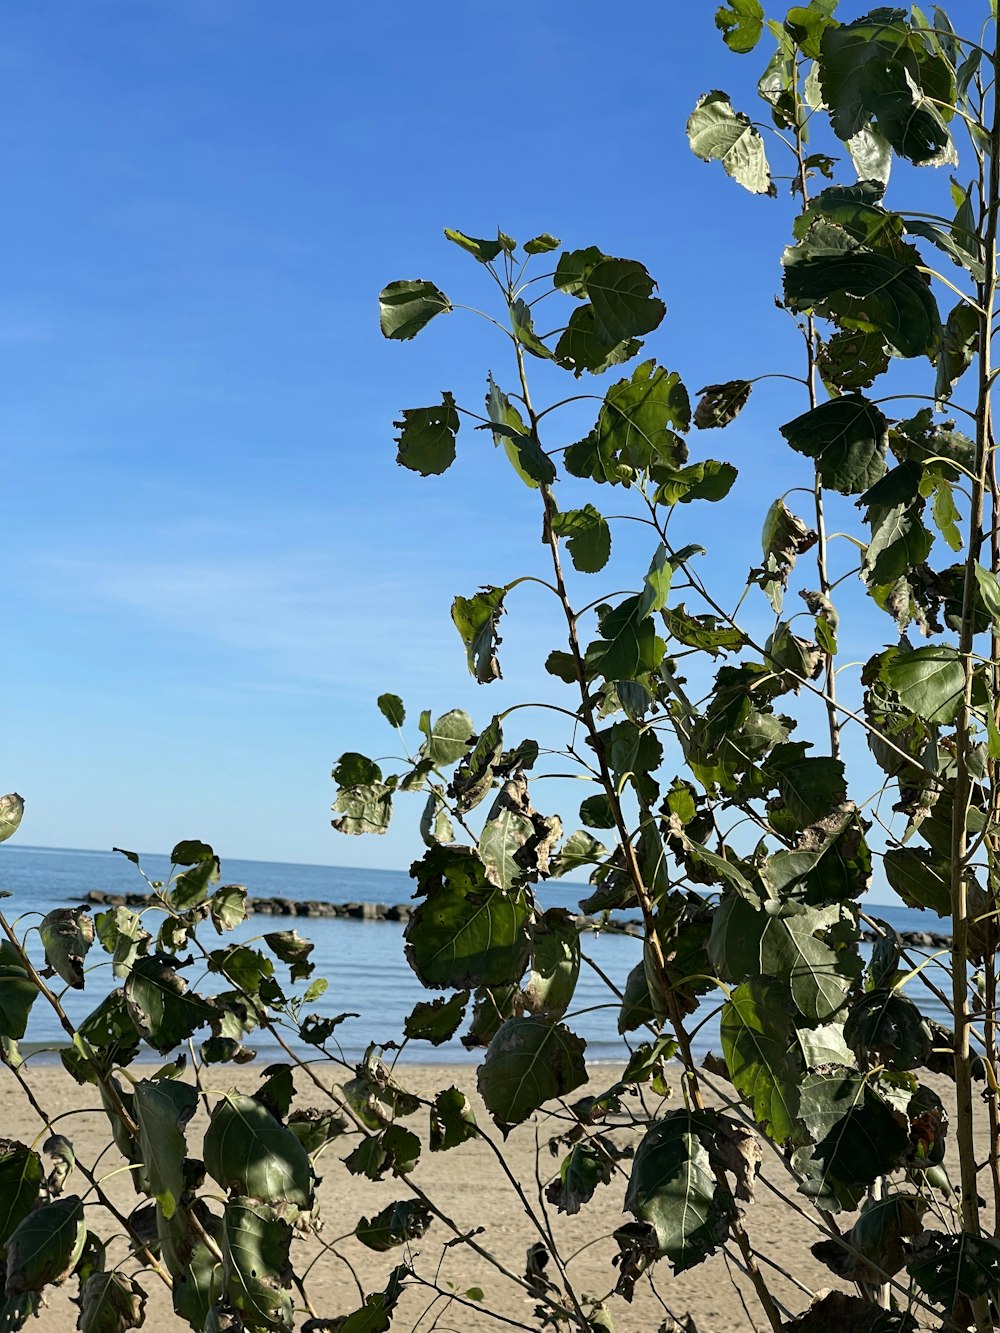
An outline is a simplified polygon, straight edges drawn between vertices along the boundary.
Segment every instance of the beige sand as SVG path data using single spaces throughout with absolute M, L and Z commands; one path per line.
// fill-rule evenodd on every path
M 426 1098 L 455 1083 L 473 1099 L 480 1125 L 487 1127 L 499 1153 L 477 1140 L 446 1153 L 424 1155 L 413 1177 L 461 1231 L 486 1230 L 476 1238 L 516 1274 L 523 1274 L 526 1248 L 539 1238 L 503 1173 L 502 1160 L 523 1184 L 533 1208 L 540 1214 L 536 1162 L 542 1186 L 556 1173 L 560 1159 L 547 1151 L 548 1137 L 565 1130 L 567 1123 L 543 1114 L 502 1140 L 475 1094 L 475 1069 L 461 1066 L 399 1067 L 398 1077 L 412 1091 Z M 362 1215 L 370 1216 L 394 1199 L 408 1197 L 404 1183 L 390 1178 L 380 1184 L 350 1175 L 339 1162 L 356 1140 L 338 1140 L 319 1162 L 323 1240 L 336 1246 L 346 1263 L 326 1253 L 311 1271 L 307 1287 L 316 1313 L 326 1319 L 353 1311 L 361 1303 L 349 1263 L 367 1291 L 379 1290 L 389 1269 L 406 1256 L 404 1249 L 376 1255 L 351 1238 L 339 1240 Z M 766 1327 L 747 1283 L 720 1253 L 696 1268 L 675 1278 L 664 1261 L 655 1267 L 657 1296 L 646 1279 L 640 1280 L 631 1306 L 614 1294 L 607 1300 L 616 1333 L 654 1333 L 669 1312 L 680 1318 L 690 1311 L 700 1333 L 727 1333 Z M 760 1252 L 814 1289 L 837 1285 L 831 1274 L 812 1259 L 808 1247 L 822 1236 L 808 1204 L 798 1212 L 780 1198 L 791 1186 L 779 1154 L 765 1144 L 763 1177 L 774 1189 L 760 1184 L 746 1223 Z M 570 1218 L 549 1207 L 546 1224 L 551 1224 L 579 1297 L 605 1298 L 615 1285 L 613 1230 L 621 1224 L 625 1173 L 598 1189 L 592 1203 Z M 533 1298 L 460 1243 L 441 1250 L 455 1235 L 437 1220 L 414 1248 L 416 1267 L 447 1289 L 483 1288 L 485 1304 L 532 1328 Z M 79 1158 L 91 1166 L 108 1141 L 107 1123 L 91 1090 L 78 1088 L 57 1066 L 28 1066 L 26 1078 L 50 1117 L 72 1111 L 56 1128 L 73 1140 Z M 469 1331 L 504 1327 L 480 1310 L 452 1303 L 449 1309 L 425 1287 L 405 1292 L 392 1327 L 429 1329 L 439 1315 L 436 1328 Z M 3 1115 L 0 1133 L 30 1143 L 39 1135 L 40 1123 L 10 1071 L 0 1068 Z M 28 1327 L 36 1333 L 66 1333 L 76 1322 L 76 1279 L 49 1295 L 48 1308 Z M 173 1316 L 167 1291 L 153 1274 L 141 1278 L 149 1296 L 145 1326 L 157 1331 L 187 1328 Z M 765 1267 L 773 1294 L 793 1313 L 806 1308 L 809 1297 L 772 1269 Z M 216 1069 L 209 1071 L 221 1091 L 235 1083 L 248 1091 L 259 1081 L 252 1069 Z M 124 1172 L 108 1179 L 107 1192 L 126 1213 L 137 1202 Z M 300 1273 L 319 1250 L 312 1239 L 296 1239 L 292 1259 Z M 601 1092 L 614 1081 L 615 1069 L 598 1065 L 591 1068 L 590 1092 Z M 319 1104 L 319 1097 L 301 1072 L 296 1073 L 297 1105 Z M 206 1121 L 201 1111 L 187 1132 L 192 1155 L 196 1155 Z M 104 1176 L 123 1164 L 113 1148 L 101 1157 L 98 1172 Z M 94 1227 L 107 1237 L 116 1227 L 95 1210 Z M 110 1249 L 115 1262 L 125 1259 L 126 1247 L 119 1238 Z M 84 1194 L 86 1183 L 77 1174 L 68 1187 Z

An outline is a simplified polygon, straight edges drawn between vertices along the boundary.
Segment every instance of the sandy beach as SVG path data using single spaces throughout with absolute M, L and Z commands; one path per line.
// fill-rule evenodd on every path
M 543 1227 L 551 1225 L 579 1297 L 605 1298 L 617 1333 L 648 1333 L 669 1316 L 693 1315 L 698 1333 L 728 1333 L 765 1327 L 745 1278 L 720 1254 L 676 1278 L 665 1261 L 655 1266 L 656 1291 L 641 1278 L 631 1305 L 611 1293 L 619 1272 L 610 1261 L 618 1249 L 610 1234 L 620 1225 L 628 1164 L 574 1217 L 539 1207 L 539 1192 L 557 1171 L 561 1156 L 549 1154 L 548 1139 L 566 1130 L 567 1122 L 542 1113 L 504 1139 L 493 1126 L 475 1092 L 475 1069 L 467 1066 L 405 1066 L 397 1074 L 408 1090 L 428 1099 L 453 1084 L 468 1095 L 498 1151 L 478 1139 L 445 1153 L 425 1153 L 412 1177 L 462 1233 L 486 1228 L 475 1238 L 514 1274 L 524 1274 L 526 1248 L 540 1239 L 502 1170 L 505 1162 L 522 1183 Z M 310 1236 L 293 1240 L 293 1262 L 299 1274 L 316 1258 L 306 1284 L 316 1315 L 329 1319 L 352 1312 L 361 1304 L 354 1274 L 366 1291 L 379 1291 L 389 1270 L 406 1257 L 406 1246 L 381 1255 L 364 1248 L 350 1233 L 357 1219 L 409 1195 L 404 1183 L 390 1176 L 380 1183 L 353 1176 L 340 1163 L 357 1139 L 335 1140 L 318 1163 L 322 1239 L 342 1257 L 324 1253 Z M 799 1212 L 781 1202 L 791 1183 L 778 1154 L 764 1144 L 763 1175 L 746 1223 L 760 1252 L 814 1289 L 839 1285 L 829 1272 L 812 1259 L 808 1247 L 822 1235 L 808 1204 Z M 64 1116 L 55 1128 L 72 1139 L 79 1159 L 105 1177 L 108 1194 L 125 1213 L 137 1202 L 126 1173 L 111 1175 L 123 1162 L 108 1142 L 106 1122 L 93 1090 L 77 1087 L 58 1066 L 28 1065 L 26 1077 L 39 1103 L 51 1117 Z M 456 1234 L 437 1218 L 413 1248 L 412 1264 L 446 1290 L 483 1289 L 483 1303 L 532 1328 L 532 1297 L 463 1244 L 446 1245 Z M 403 1293 L 393 1327 L 429 1329 L 438 1315 L 437 1329 L 484 1330 L 502 1328 L 471 1300 L 443 1311 L 444 1300 L 428 1287 L 415 1286 Z M 3 1134 L 30 1143 L 45 1136 L 38 1118 L 9 1069 L 1 1069 Z M 76 1322 L 76 1278 L 49 1295 L 48 1307 L 28 1327 L 36 1333 L 61 1333 Z M 148 1294 L 145 1325 L 156 1330 L 187 1327 L 173 1316 L 168 1291 L 153 1273 L 140 1279 Z M 772 1293 L 794 1314 L 808 1306 L 808 1297 L 765 1263 Z M 254 1089 L 259 1077 L 251 1069 L 208 1069 L 215 1090 Z M 596 1064 L 584 1093 L 600 1093 L 612 1084 L 617 1070 Z M 299 1106 L 320 1103 L 319 1091 L 298 1071 Z M 206 1124 L 203 1108 L 188 1128 L 189 1150 L 195 1156 Z M 92 1225 L 107 1238 L 117 1226 L 95 1210 Z M 111 1260 L 131 1265 L 120 1236 L 110 1247 Z M 84 1195 L 88 1184 L 77 1173 L 67 1188 Z M 426 1134 L 425 1112 L 417 1112 L 412 1122 Z

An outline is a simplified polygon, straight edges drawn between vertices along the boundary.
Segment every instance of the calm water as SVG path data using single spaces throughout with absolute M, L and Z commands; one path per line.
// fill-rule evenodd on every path
M 401 924 L 329 918 L 290 918 L 254 916 L 221 941 L 247 940 L 266 931 L 296 929 L 314 943 L 315 976 L 325 977 L 330 987 L 314 1008 L 328 1016 L 351 1010 L 361 1015 L 336 1029 L 346 1058 L 357 1060 L 370 1040 L 400 1040 L 404 1020 L 416 1002 L 434 998 L 439 992 L 424 991 L 404 959 Z M 122 856 L 107 852 L 33 848 L 7 844 L 0 847 L 0 887 L 13 895 L 2 903 L 8 919 L 19 918 L 19 936 L 50 909 L 78 902 L 91 888 L 116 893 L 142 892 L 145 886 L 135 867 Z M 414 885 L 404 872 L 230 860 L 223 862 L 223 882 L 245 884 L 251 896 L 332 901 L 408 902 Z M 586 1041 L 589 1061 L 627 1059 L 627 1042 L 617 1034 L 617 1008 L 594 970 L 584 964 L 568 1022 Z M 619 988 L 641 957 L 641 941 L 631 937 L 611 934 L 584 935 L 584 950 Z M 116 983 L 108 965 L 89 970 L 85 990 L 65 992 L 64 1003 L 71 1018 L 78 1023 Z M 457 1039 L 435 1048 L 424 1042 L 408 1046 L 399 1058 L 414 1061 L 461 1062 L 481 1059 L 481 1051 L 468 1052 Z M 900 907 L 872 906 L 869 910 L 899 930 L 947 929 L 936 917 Z M 40 1001 L 34 1007 L 25 1042 L 59 1045 L 63 1032 Z M 575 911 L 585 885 L 558 883 L 542 886 L 538 893 L 542 907 L 563 906 Z M 717 1026 L 707 1007 L 694 1021 L 705 1020 L 694 1037 L 697 1054 L 718 1046 Z M 143 855 L 143 867 L 151 879 L 165 878 L 169 868 L 167 856 Z M 264 1058 L 280 1053 L 252 1036 L 250 1042 Z M 926 992 L 920 991 L 921 1008 L 943 1022 L 946 1016 L 925 1002 Z M 189 982 L 200 983 L 197 965 L 184 970 Z M 88 957 L 91 962 L 107 958 L 97 944 Z M 207 948 L 217 939 L 209 924 L 203 935 Z M 36 934 L 31 953 L 42 958 Z M 211 990 L 215 978 L 209 977 L 204 989 Z

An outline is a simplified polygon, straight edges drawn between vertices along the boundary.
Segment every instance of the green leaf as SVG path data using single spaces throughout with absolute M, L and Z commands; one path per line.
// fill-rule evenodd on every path
M 174 846 L 170 855 L 171 865 L 190 867 L 206 862 L 212 862 L 217 859 L 211 846 L 198 840 L 183 840 Z
M 381 1253 L 423 1236 L 432 1221 L 432 1214 L 428 1206 L 416 1198 L 390 1203 L 370 1219 L 362 1216 L 355 1229 L 355 1235 L 361 1244 L 374 1251 Z
M 687 123 L 688 139 L 693 152 L 704 161 L 721 160 L 727 174 L 752 193 L 774 195 L 777 191 L 771 178 L 762 137 L 746 115 L 734 110 L 727 94 L 716 90 L 700 97 Z
M 713 1252 L 728 1232 L 723 1197 L 702 1139 L 704 1112 L 699 1116 L 685 1109 L 670 1112 L 647 1131 L 637 1149 L 625 1197 L 625 1209 L 654 1229 L 657 1252 L 670 1260 L 677 1274 L 697 1265 Z
M 469 671 L 479 683 L 488 683 L 501 678 L 502 674 L 497 656 L 497 649 L 502 641 L 497 631 L 500 617 L 504 611 L 504 598 L 509 590 L 508 586 L 497 587 L 489 585 L 469 599 L 458 595 L 452 603 L 451 612 L 452 619 L 461 636 L 466 649 Z
M 479 1091 L 494 1121 L 505 1135 L 513 1125 L 520 1124 L 552 1098 L 565 1096 L 588 1080 L 583 1058 L 585 1042 L 562 1024 L 554 1024 L 539 1018 L 511 1018 L 504 1023 L 492 1040 L 478 1074 Z
M 426 847 L 432 847 L 440 843 L 449 844 L 455 841 L 455 829 L 448 812 L 448 808 L 441 796 L 433 790 L 428 796 L 421 817 L 419 826 L 421 838 Z
M 890 991 L 876 990 L 858 998 L 852 1006 L 844 1024 L 844 1039 L 856 1054 L 861 1067 L 881 1065 L 890 1070 L 905 1071 L 922 1067 L 930 1056 L 933 1043 L 931 1029 L 913 1002 L 904 996 Z
M 581 572 L 595 573 L 604 568 L 610 558 L 611 546 L 611 532 L 608 523 L 593 505 L 587 504 L 583 508 L 553 512 L 550 521 L 553 534 L 567 539 L 567 545 L 574 567 Z
M 690 503 L 699 499 L 714 502 L 724 499 L 731 489 L 738 476 L 737 469 L 731 464 L 710 459 L 681 469 L 675 469 L 660 465 L 654 467 L 654 477 L 659 483 L 655 498 L 657 503 L 672 505 L 678 503 Z
M 836 333 L 826 342 L 820 344 L 817 360 L 817 367 L 824 384 L 834 397 L 839 392 L 856 390 L 869 387 L 889 368 L 890 352 L 881 333 L 876 331 L 865 332 L 853 329 L 845 329 Z
M 175 970 L 176 960 L 168 955 L 157 953 L 136 960 L 125 983 L 124 991 L 129 1013 L 139 1033 L 161 1054 L 166 1054 L 193 1034 L 195 1030 L 211 1021 L 213 1010 L 200 996 L 188 991 L 187 983 Z
M 404 1036 L 411 1040 L 425 1040 L 436 1046 L 452 1039 L 463 1019 L 469 998 L 469 990 L 461 990 L 448 998 L 442 997 L 430 1002 L 418 1002 L 404 1021 Z
M 761 869 L 761 880 L 775 898 L 793 898 L 808 905 L 821 906 L 857 898 L 867 891 L 871 881 L 871 857 L 855 807 L 848 803 L 800 835 L 793 850 L 782 850 L 773 855 Z
M 247 919 L 248 911 L 246 903 L 247 889 L 242 885 L 233 884 L 221 886 L 213 893 L 209 902 L 210 915 L 216 931 L 221 934 L 233 929 Z
M 313 1197 L 313 1174 L 305 1150 L 297 1137 L 256 1100 L 234 1091 L 225 1095 L 214 1107 L 204 1141 L 204 1158 L 207 1171 L 224 1190 L 273 1204 L 288 1203 L 303 1209 L 311 1208 Z
M 908 1271 L 917 1285 L 934 1302 L 950 1310 L 958 1297 L 970 1302 L 984 1296 L 993 1298 L 1000 1284 L 1000 1242 L 989 1236 L 973 1236 L 963 1231 L 955 1234 L 930 1233 L 920 1246 L 918 1254 L 908 1263 Z
M 594 316 L 594 332 L 599 339 L 613 347 L 653 331 L 661 322 L 666 312 L 664 303 L 651 295 L 656 286 L 645 267 L 638 261 L 605 257 L 594 265 L 587 276 L 586 285 Z
M 822 404 L 780 427 L 781 433 L 794 450 L 815 460 L 823 485 L 845 494 L 859 494 L 869 489 L 884 473 L 889 423 L 878 408 L 859 394 L 849 394 Z
M 342 1324 L 338 1324 L 337 1333 L 387 1333 L 395 1307 L 402 1289 L 402 1278 L 408 1275 L 410 1270 L 403 1266 L 397 1266 L 389 1275 L 385 1291 L 367 1295 L 361 1308 L 348 1315 Z
M 186 1153 L 184 1127 L 194 1114 L 198 1102 L 197 1091 L 193 1086 L 170 1079 L 154 1081 L 143 1079 L 136 1083 L 134 1089 L 134 1108 L 139 1127 L 139 1140 L 143 1163 L 150 1190 L 168 1220 L 174 1215 L 185 1187 L 184 1164 Z
M 607 848 L 585 830 L 577 830 L 566 839 L 558 855 L 550 865 L 550 873 L 553 878 L 561 877 L 581 869 L 586 866 L 600 864 L 607 853 Z
M 799 1189 L 816 1201 L 818 1208 L 855 1208 L 866 1190 L 879 1176 L 886 1175 L 901 1163 L 910 1145 L 905 1115 L 894 1110 L 866 1078 L 855 1073 L 815 1073 L 806 1075 L 800 1086 L 799 1117 L 815 1146 L 797 1151 L 792 1161 L 806 1175 Z
M 882 665 L 881 676 L 885 684 L 895 691 L 901 706 L 924 721 L 944 725 L 954 722 L 961 707 L 964 695 L 965 675 L 963 660 L 955 648 L 942 644 L 894 654 Z
M 787 988 L 778 982 L 759 977 L 735 988 L 723 1008 L 719 1025 L 722 1050 L 731 1079 L 738 1092 L 750 1102 L 756 1122 L 765 1127 L 770 1137 L 778 1144 L 784 1144 L 794 1133 L 798 1104 L 798 1088 L 802 1075 L 802 1057 L 795 1042 L 787 1000 Z
M 0 1037 L 17 1040 L 24 1037 L 31 1007 L 39 993 L 22 964 L 21 957 L 10 943 L 0 940 Z
M 84 989 L 84 960 L 94 941 L 95 927 L 87 907 L 53 909 L 44 917 L 39 927 L 39 933 L 45 952 L 46 962 L 61 979 L 74 989 Z
M 347 752 L 341 755 L 332 772 L 333 779 L 338 785 L 337 797 L 332 808 L 341 814 L 331 822 L 334 829 L 342 833 L 355 836 L 368 833 L 383 834 L 389 827 L 392 811 L 392 799 L 396 778 L 384 783 L 380 766 L 365 756 L 355 752 Z
M 509 894 L 490 883 L 484 862 L 466 847 L 435 847 L 410 868 L 422 900 L 411 916 L 405 932 L 407 959 L 424 986 L 436 989 L 502 985 L 518 981 L 526 968 L 531 948 L 527 925 L 531 911 L 523 893 Z
M 442 395 L 442 405 L 402 410 L 402 419 L 392 424 L 400 433 L 397 438 L 397 463 L 424 476 L 439 475 L 448 469 L 456 458 L 456 437 L 460 423 L 453 395 L 446 390 Z
M 219 881 L 220 875 L 220 859 L 214 855 L 201 860 L 172 881 L 169 897 L 172 906 L 178 911 L 183 912 L 206 901 L 211 886 Z
M 585 1141 L 575 1145 L 561 1163 L 559 1175 L 546 1189 L 546 1198 L 557 1207 L 557 1211 L 572 1215 L 577 1214 L 583 1205 L 592 1198 L 598 1185 L 610 1183 L 614 1170 L 614 1161 L 610 1155 L 594 1142 Z
M 743 54 L 752 51 L 760 39 L 763 30 L 764 12 L 759 0 L 729 0 L 729 4 L 721 6 L 716 12 L 715 19 L 716 27 L 722 32 L 725 43 L 732 51 Z
M 433 283 L 422 280 L 411 281 L 404 280 L 391 283 L 382 291 L 379 298 L 381 331 L 387 339 L 406 340 L 413 338 L 438 314 L 451 312 L 452 307 L 447 297 Z
M 607 257 L 595 245 L 584 249 L 564 252 L 559 258 L 553 280 L 553 284 L 556 289 L 581 300 L 587 297 L 586 283 L 590 273 L 597 264 Z
M 271 1328 L 291 1330 L 293 1325 L 293 1308 L 289 1254 L 292 1230 L 288 1223 L 270 1208 L 253 1200 L 236 1198 L 227 1202 L 224 1215 L 222 1240 L 224 1288 L 230 1305 L 244 1316 L 252 1329 Z
M 502 445 L 509 460 L 523 482 L 531 489 L 537 489 L 540 481 L 550 482 L 556 478 L 555 466 L 541 448 L 540 443 L 508 396 L 501 391 L 489 373 L 486 404 L 490 425 L 477 427 L 477 429 L 491 429 L 495 446 Z
M 290 978 L 293 982 L 310 976 L 316 966 L 308 960 L 314 948 L 314 941 L 302 938 L 296 930 L 266 933 L 262 939 L 277 958 L 290 966 Z
M 459 708 L 443 713 L 432 725 L 429 720 L 420 726 L 427 740 L 421 747 L 420 754 L 430 759 L 435 766 L 446 767 L 454 763 L 466 753 L 474 733 L 472 721 L 468 714 Z
M 899 154 L 919 165 L 938 165 L 955 160 L 954 149 L 941 113 L 929 98 L 952 105 L 955 95 L 954 78 L 946 58 L 930 53 L 919 35 L 906 25 L 904 11 L 881 8 L 851 23 L 832 25 L 822 34 L 820 76 L 823 99 L 830 109 L 833 132 L 846 141 L 872 123 Z
M 479 1132 L 474 1113 L 466 1095 L 453 1086 L 437 1094 L 430 1108 L 430 1129 L 429 1144 L 431 1152 L 447 1151 L 477 1136 Z
M 694 414 L 694 424 L 699 429 L 722 428 L 731 423 L 739 414 L 748 401 L 752 388 L 751 381 L 738 379 L 718 384 L 707 385 L 698 391 L 701 396 Z M 757 0 L 748 0 L 750 4 Z
M 22 820 L 24 809 L 24 799 L 17 793 L 8 793 L 0 798 L 0 844 L 10 838 L 17 830 Z
M 859 244 L 843 228 L 820 220 L 801 243 L 784 251 L 784 297 L 790 311 L 816 313 L 839 323 L 845 328 L 878 333 L 904 358 L 925 355 L 935 360 L 942 333 L 939 313 L 927 276 L 919 271 L 920 255 L 913 247 L 895 247 L 894 252 L 874 251 Z
M 607 390 L 597 423 L 597 445 L 604 474 L 609 479 L 624 479 L 624 469 L 633 477 L 646 471 L 654 464 L 660 462 L 677 467 L 685 462 L 688 448 L 675 432 L 688 430 L 690 422 L 690 403 L 686 389 L 676 373 L 669 373 L 651 360 L 639 364 L 630 378 L 619 381 Z
M 610 343 L 602 337 L 593 306 L 588 304 L 574 310 L 555 348 L 555 358 L 560 365 L 572 371 L 578 379 L 585 370 L 596 375 L 602 374 L 611 367 L 631 359 L 641 349 L 642 343 L 634 338 L 628 338 L 616 343 Z
M 799 829 L 815 824 L 837 811 L 847 799 L 847 788 L 843 761 L 827 756 L 809 756 L 801 753 L 802 746 L 790 744 L 774 748 L 767 763 L 776 773 L 779 792 L 787 810 Z
M 960 516 L 954 501 L 952 484 L 944 477 L 932 478 L 934 493 L 932 505 L 932 517 L 937 528 L 950 548 L 956 552 L 962 550 L 963 540 L 958 524 Z
M 814 60 L 820 55 L 820 44 L 823 32 L 834 23 L 832 16 L 838 0 L 814 0 L 810 4 L 793 6 L 788 10 L 784 23 L 784 29 L 803 53 Z
M 523 248 L 527 254 L 537 254 L 546 253 L 558 248 L 561 243 L 558 239 L 547 233 L 543 233 L 524 243 Z
M 758 910 L 742 896 L 735 895 L 725 898 L 714 915 L 708 954 L 723 976 L 739 983 L 757 977 L 777 978 L 789 985 L 791 1002 L 806 1019 L 814 1023 L 826 1021 L 844 1007 L 850 983 L 859 967 L 853 951 L 839 952 L 826 940 L 832 926 L 847 919 L 839 904 L 817 909 L 792 901 L 766 904 L 766 910 Z
M 656 1017 L 652 1003 L 645 965 L 641 962 L 631 969 L 627 977 L 617 1021 L 617 1030 L 623 1035 L 655 1021 Z
M 983 606 L 993 622 L 994 626 L 1000 627 L 1000 585 L 995 574 L 976 563 L 974 569 L 975 579 Z
M 6 1243 L 6 1294 L 10 1297 L 29 1292 L 42 1292 L 46 1286 L 59 1284 L 69 1275 L 82 1254 L 87 1234 L 82 1201 L 78 1196 L 67 1196 L 39 1206 L 19 1222 Z
M 575 922 L 565 909 L 551 907 L 535 923 L 532 933 L 532 970 L 524 991 L 524 1002 L 529 1014 L 553 1020 L 561 1018 L 568 1008 L 575 991 L 581 964 L 579 932 Z
M 666 650 L 665 642 L 656 634 L 654 623 L 649 617 L 638 618 L 641 607 L 640 595 L 626 599 L 615 608 L 607 612 L 600 621 L 601 638 L 590 644 L 585 653 L 585 668 L 589 680 L 602 675 L 609 681 L 636 680 L 656 669 L 662 660 Z
M 377 705 L 381 713 L 390 724 L 398 729 L 402 727 L 405 721 L 405 709 L 402 699 L 397 695 L 390 693 L 384 693 L 377 698 Z
M 934 395 L 939 404 L 944 404 L 950 397 L 955 385 L 972 363 L 979 345 L 980 319 L 976 310 L 965 301 L 959 301 L 949 314 L 945 323 L 937 358 L 937 376 Z
M 146 1292 L 134 1279 L 119 1271 L 99 1271 L 91 1274 L 81 1286 L 79 1328 L 81 1333 L 123 1333 L 127 1330 L 140 1327 L 145 1319 Z
M 17 1141 L 8 1139 L 0 1139 L 0 1245 L 4 1244 L 21 1221 L 30 1213 L 38 1198 L 44 1174 L 41 1159 L 36 1151 Z
M 889 849 L 884 853 L 883 862 L 886 877 L 890 885 L 908 906 L 920 909 L 930 909 L 943 918 L 951 914 L 950 870 L 947 861 L 937 858 L 930 849 L 900 847 Z
M 418 1163 L 421 1149 L 420 1141 L 416 1135 L 399 1124 L 392 1124 L 378 1134 L 363 1140 L 353 1152 L 344 1159 L 344 1164 L 353 1175 L 364 1175 L 373 1180 L 381 1180 L 388 1169 L 398 1176 L 409 1174 Z
M 671 637 L 684 645 L 696 648 L 715 657 L 721 652 L 732 652 L 741 650 L 746 645 L 746 639 L 742 631 L 712 615 L 694 616 L 687 612 L 683 604 L 673 608 L 662 608 L 662 618 Z
M 495 260 L 505 247 L 499 239 L 494 241 L 471 237 L 457 230 L 449 228 L 444 228 L 445 237 L 469 253 L 480 262 L 486 264 Z

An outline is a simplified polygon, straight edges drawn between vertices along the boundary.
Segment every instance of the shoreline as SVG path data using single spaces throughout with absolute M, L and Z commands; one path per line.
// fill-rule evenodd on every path
M 474 1235 L 512 1274 L 523 1274 L 527 1249 L 540 1239 L 504 1174 L 508 1168 L 523 1185 L 537 1213 L 540 1189 L 557 1176 L 566 1145 L 550 1154 L 548 1140 L 567 1131 L 566 1119 L 556 1104 L 501 1138 L 476 1091 L 474 1066 L 427 1063 L 397 1069 L 398 1081 L 425 1100 L 452 1086 L 465 1093 L 493 1146 L 477 1138 L 442 1154 L 427 1152 L 426 1108 L 409 1119 L 425 1146 L 412 1177 L 463 1234 Z M 406 1246 L 380 1254 L 364 1248 L 348 1229 L 409 1193 L 403 1182 L 389 1174 L 381 1183 L 350 1174 L 341 1162 L 357 1139 L 335 1139 L 318 1159 L 320 1215 L 327 1220 L 321 1240 L 335 1243 L 339 1258 L 324 1254 L 319 1241 L 295 1235 L 292 1258 L 299 1273 L 317 1257 L 307 1285 L 316 1314 L 325 1320 L 354 1312 L 361 1304 L 352 1269 L 366 1293 L 381 1291 L 393 1265 L 407 1260 Z M 485 1311 L 492 1307 L 531 1327 L 534 1299 L 463 1244 L 446 1244 L 456 1236 L 437 1218 L 410 1255 L 418 1272 L 433 1275 L 441 1262 L 439 1286 L 461 1293 L 480 1288 L 485 1300 L 453 1306 L 441 1323 L 468 1333 L 493 1333 L 501 1325 Z M 552 1203 L 542 1203 L 579 1295 L 606 1296 L 617 1282 L 615 1228 L 631 1218 L 622 1209 L 631 1160 L 624 1158 L 609 1184 L 598 1185 L 592 1201 L 574 1215 L 557 1212 Z M 72 1140 L 78 1159 L 90 1168 L 98 1158 L 107 1193 L 125 1213 L 138 1203 L 116 1148 L 106 1151 L 111 1133 L 91 1087 L 80 1087 L 57 1067 L 28 1066 L 25 1079 L 57 1130 Z M 719 1252 L 697 1267 L 675 1277 L 664 1260 L 655 1269 L 660 1296 L 680 1319 L 690 1310 L 700 1333 L 728 1333 L 747 1327 L 742 1298 L 753 1308 L 753 1292 Z M 807 1245 L 817 1238 L 790 1209 L 778 1207 L 770 1190 L 760 1189 L 749 1222 L 763 1249 L 816 1288 L 838 1282 L 810 1256 Z M 0 1068 L 6 1135 L 40 1148 L 45 1133 L 10 1070 Z M 658 1328 L 665 1316 L 662 1303 L 645 1280 L 638 1282 L 632 1304 L 613 1294 L 607 1304 L 617 1329 Z M 28 1327 L 35 1333 L 60 1333 L 76 1324 L 77 1281 L 73 1277 L 49 1295 L 49 1304 Z M 245 1066 L 213 1066 L 206 1070 L 209 1101 L 231 1087 L 250 1093 L 261 1083 L 264 1061 Z M 173 1315 L 168 1292 L 153 1274 L 138 1279 L 148 1294 L 145 1327 L 180 1333 L 188 1326 Z M 405 1290 L 393 1325 L 412 1328 L 434 1294 L 416 1283 Z M 619 1060 L 590 1065 L 590 1083 L 572 1092 L 569 1101 L 607 1090 L 623 1067 Z M 202 1105 L 187 1130 L 188 1153 L 199 1158 L 207 1120 Z M 808 1303 L 802 1293 L 775 1274 L 775 1293 L 796 1313 Z M 297 1070 L 293 1076 L 300 1094 L 293 1107 L 303 1109 L 319 1100 L 318 1090 Z M 91 1226 L 106 1238 L 121 1229 L 95 1209 Z M 124 1241 L 115 1240 L 109 1248 L 108 1263 L 130 1266 Z M 77 1171 L 66 1190 L 83 1194 L 89 1187 Z M 676 1067 L 670 1068 L 675 1095 L 661 1105 L 665 1112 L 678 1104 Z M 614 1137 L 634 1147 L 640 1135 L 623 1128 Z M 145 1060 L 132 1066 L 136 1076 L 156 1068 Z M 770 1171 L 777 1159 L 765 1149 Z M 219 1192 L 210 1180 L 206 1193 Z

